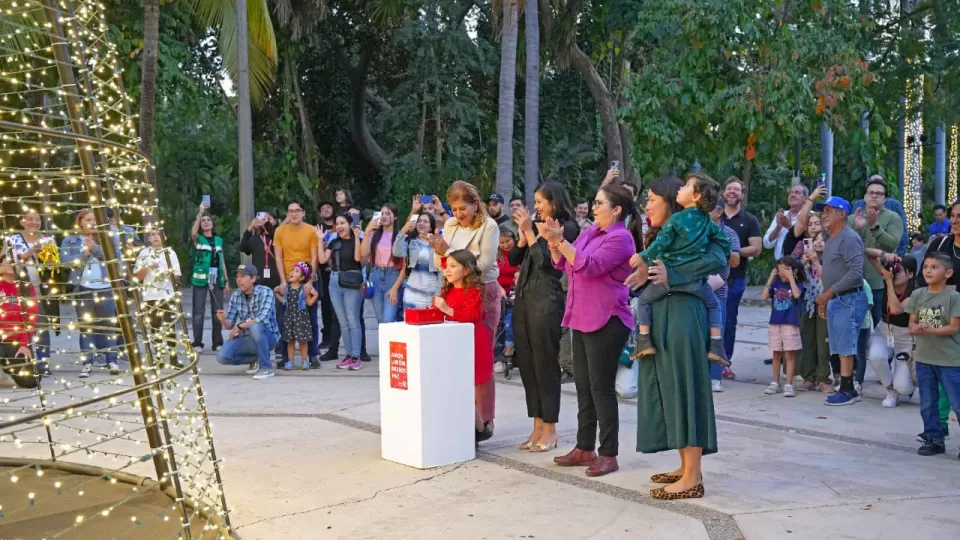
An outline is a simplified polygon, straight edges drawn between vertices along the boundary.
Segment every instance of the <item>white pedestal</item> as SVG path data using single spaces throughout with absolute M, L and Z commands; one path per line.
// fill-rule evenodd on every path
M 379 325 L 379 351 L 382 458 L 420 469 L 432 468 L 475 459 L 474 350 L 474 333 L 472 324 L 448 323 L 418 326 L 401 323 L 388 323 Z

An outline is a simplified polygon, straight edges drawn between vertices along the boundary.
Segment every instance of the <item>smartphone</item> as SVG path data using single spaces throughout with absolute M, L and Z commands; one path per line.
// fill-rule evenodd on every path
M 325 244 L 329 244 L 332 241 L 336 234 L 335 232 L 331 230 L 332 231 L 327 231 L 324 235 L 323 240 Z
M 266 219 L 266 212 L 258 212 L 256 216 L 256 219 L 261 221 L 265 221 Z
M 803 241 L 804 250 L 810 250 L 812 245 L 812 240 L 809 238 L 804 238 Z
M 373 219 L 375 220 L 379 220 L 381 217 L 382 213 L 379 211 L 373 213 Z
M 618 160 L 612 160 L 610 164 L 610 169 L 613 169 L 619 171 L 620 163 Z
M 826 182 L 826 174 L 825 172 L 821 172 L 819 177 L 818 180 L 818 186 L 824 186 Z
M 413 223 L 417 222 L 419 218 L 419 214 L 414 214 L 410 216 L 409 222 Z
M 433 203 L 434 196 L 432 195 L 422 195 L 420 198 L 420 203 L 425 204 L 429 204 Z
M 202 196 L 202 204 L 207 206 L 208 208 L 211 204 L 211 202 L 210 195 L 206 194 Z
M 360 225 L 360 215 L 358 214 L 351 214 L 352 224 L 353 227 L 359 227 Z

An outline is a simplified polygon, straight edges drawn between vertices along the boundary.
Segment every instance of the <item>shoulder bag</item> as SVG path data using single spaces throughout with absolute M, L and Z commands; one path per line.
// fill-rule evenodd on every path
M 355 290 L 361 289 L 364 284 L 363 273 L 359 270 L 343 270 L 341 266 L 340 254 L 340 250 L 342 246 L 342 242 L 338 242 L 337 248 L 333 250 L 336 264 L 336 268 L 338 275 L 338 284 L 341 288 Z

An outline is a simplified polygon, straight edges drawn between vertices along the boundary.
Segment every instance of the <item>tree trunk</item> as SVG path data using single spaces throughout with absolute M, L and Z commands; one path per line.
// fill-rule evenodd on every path
M 237 91 L 238 103 L 239 175 L 239 192 L 240 204 L 238 221 L 241 232 L 254 217 L 254 195 L 251 98 L 249 74 L 249 40 L 247 0 L 236 0 L 237 15 L 238 69 Z M 249 256 L 244 256 L 245 261 L 249 260 Z
M 292 64 L 290 68 L 292 83 L 292 89 L 295 95 L 295 101 L 300 122 L 301 136 L 304 154 L 304 171 L 307 176 L 312 182 L 317 180 L 319 176 L 319 154 L 309 118 L 305 105 L 299 83 L 298 65 L 293 60 L 289 60 Z
M 539 81 L 540 38 L 539 33 L 539 13 L 537 2 L 528 0 L 525 5 L 525 26 L 526 60 L 525 73 L 524 150 L 525 161 L 524 174 L 525 198 L 529 207 L 533 207 L 534 193 L 539 182 L 539 96 L 540 92 Z
M 351 87 L 351 110 L 349 116 L 350 129 L 355 143 L 370 163 L 381 173 L 385 173 L 390 163 L 390 158 L 374 138 L 367 123 L 366 86 L 366 75 L 370 57 L 370 51 L 366 50 L 362 51 L 356 66 L 351 62 L 346 51 L 341 49 L 339 53 L 342 66 L 348 77 Z
M 444 140 L 442 130 L 442 120 L 440 106 L 440 93 L 438 87 L 437 96 L 437 100 L 435 110 L 435 126 L 436 148 L 436 169 L 438 172 L 442 170 L 443 142 Z
M 621 162 L 621 170 L 623 170 L 624 153 L 617 118 L 616 107 L 614 99 L 592 62 L 591 58 L 582 51 L 575 43 L 570 49 L 570 61 L 575 70 L 580 73 L 591 94 L 594 99 L 602 125 L 608 161 L 616 160 Z
M 499 92 L 496 191 L 509 200 L 513 195 L 513 142 L 516 74 L 516 56 L 518 36 L 518 12 L 516 0 L 506 0 L 504 5 L 503 24 L 501 43 L 501 55 Z
M 157 74 L 157 62 L 159 35 L 159 0 L 144 0 L 144 44 L 142 60 L 141 90 L 139 114 L 140 118 L 139 131 L 141 139 L 140 144 L 140 150 L 151 159 L 151 166 L 147 167 L 146 173 L 149 184 L 156 190 L 156 172 L 152 162 L 153 153 Z M 153 213 L 149 212 L 144 217 L 148 220 L 154 219 Z
M 426 89 L 426 85 L 424 85 L 422 100 L 422 105 L 421 118 L 416 147 L 417 151 L 417 154 L 422 161 L 423 158 L 423 151 L 426 131 L 427 115 L 427 108 L 428 98 Z

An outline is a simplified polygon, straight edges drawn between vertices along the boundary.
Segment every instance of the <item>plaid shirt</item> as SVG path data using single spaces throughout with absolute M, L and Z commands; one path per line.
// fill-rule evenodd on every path
M 252 292 L 249 296 L 244 294 L 241 290 L 235 290 L 230 296 L 226 312 L 226 320 L 234 325 L 253 319 L 261 323 L 277 337 L 281 334 L 276 321 L 274 297 L 273 291 L 266 286 L 255 285 Z

